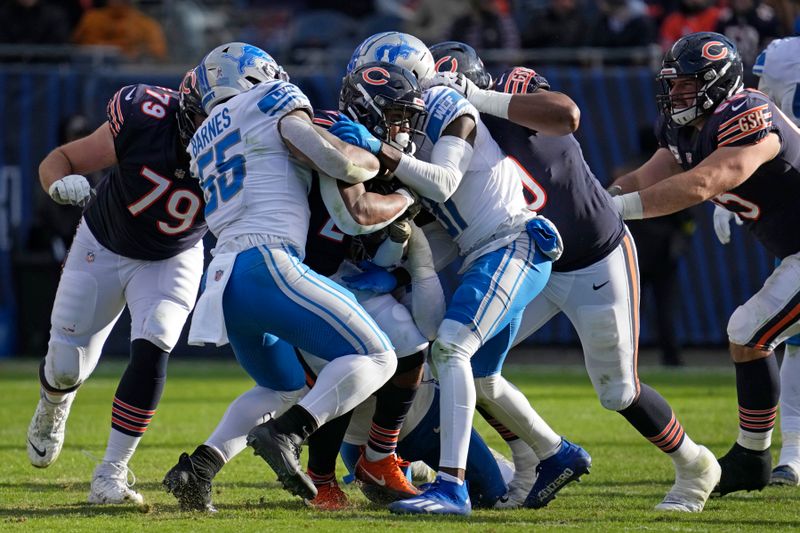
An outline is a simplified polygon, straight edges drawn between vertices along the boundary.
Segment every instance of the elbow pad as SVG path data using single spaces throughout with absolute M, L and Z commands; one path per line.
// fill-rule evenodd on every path
M 317 170 L 336 179 L 340 179 L 348 183 L 359 183 L 375 177 L 378 171 L 370 171 L 355 164 L 340 151 L 317 133 L 312 124 L 298 117 L 289 115 L 283 118 L 280 123 L 280 132 L 282 137 L 309 159 Z
M 432 151 L 430 164 L 407 155 L 403 155 L 394 173 L 399 180 L 414 189 L 417 193 L 438 203 L 443 202 L 450 198 L 457 188 L 472 159 L 473 147 L 465 140 L 449 134 L 440 138 L 435 144 Z

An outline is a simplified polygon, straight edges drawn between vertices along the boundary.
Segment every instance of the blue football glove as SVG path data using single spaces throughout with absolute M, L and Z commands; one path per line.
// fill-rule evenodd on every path
M 344 276 L 342 279 L 349 288 L 362 291 L 370 291 L 379 294 L 384 294 L 393 291 L 397 286 L 397 281 L 394 275 L 389 272 L 385 269 L 367 261 L 359 263 L 359 266 L 364 272 L 350 276 Z
M 382 142 L 377 138 L 364 126 L 342 115 L 342 119 L 332 125 L 328 131 L 342 140 L 366 150 L 377 156 L 380 151 Z

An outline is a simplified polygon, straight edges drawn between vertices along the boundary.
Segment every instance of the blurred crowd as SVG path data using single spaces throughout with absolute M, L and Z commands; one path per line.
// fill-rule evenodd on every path
M 139 62 L 190 62 L 215 44 L 228 40 L 243 40 L 258 45 L 285 63 L 303 63 L 311 50 L 351 49 L 366 36 L 380 31 L 399 30 L 414 34 L 428 43 L 451 39 L 467 42 L 479 50 L 502 49 L 546 49 L 592 47 L 611 48 L 666 47 L 684 34 L 699 31 L 719 31 L 735 41 L 746 64 L 752 64 L 758 51 L 774 38 L 800 33 L 800 0 L 349 0 L 345 2 L 332 0 L 2 0 L 0 11 L 0 43 L 24 45 L 37 44 L 107 45 L 117 48 L 125 60 Z

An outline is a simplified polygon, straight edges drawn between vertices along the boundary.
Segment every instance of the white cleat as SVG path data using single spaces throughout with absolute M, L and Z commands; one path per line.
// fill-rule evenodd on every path
M 136 505 L 143 505 L 144 501 L 143 496 L 131 488 L 135 483 L 135 477 L 128 467 L 122 464 L 102 461 L 95 469 L 88 498 L 88 502 L 92 504 L 117 504 L 132 503 Z M 129 484 L 128 480 L 129 474 L 132 480 Z
M 36 410 L 28 428 L 27 437 L 27 452 L 32 465 L 39 468 L 46 468 L 57 459 L 64 443 L 66 423 L 76 392 L 68 393 L 61 403 L 53 403 L 48 400 L 42 391 Z
M 536 468 L 539 462 L 538 458 L 530 447 L 526 447 L 524 453 L 517 453 L 513 455 L 514 462 L 513 469 L 514 473 L 513 478 L 509 483 L 507 493 L 498 500 L 493 507 L 496 509 L 514 509 L 522 507 L 525 500 L 532 488 L 536 478 Z M 504 457 L 502 460 L 507 461 Z
M 721 469 L 715 456 L 704 446 L 699 446 L 700 452 L 695 460 L 684 466 L 680 467 L 676 466 L 676 481 L 661 503 L 656 506 L 655 510 L 685 512 L 699 512 L 703 510 L 704 505 L 713 489 L 719 482 L 721 475 Z

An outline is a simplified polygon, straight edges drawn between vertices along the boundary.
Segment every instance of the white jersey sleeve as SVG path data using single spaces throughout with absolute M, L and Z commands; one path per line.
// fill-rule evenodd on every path
M 753 73 L 760 77 L 759 84 L 759 89 L 772 99 L 780 108 L 783 113 L 798 126 L 800 126 L 800 37 L 789 37 L 773 41 L 758 57 L 753 68 Z
M 477 122 L 479 114 L 476 108 L 463 96 L 451 88 L 439 86 L 428 89 L 423 96 L 428 113 L 424 127 L 424 131 L 431 143 L 436 144 L 445 128 L 457 118 L 463 115 L 469 115 Z

